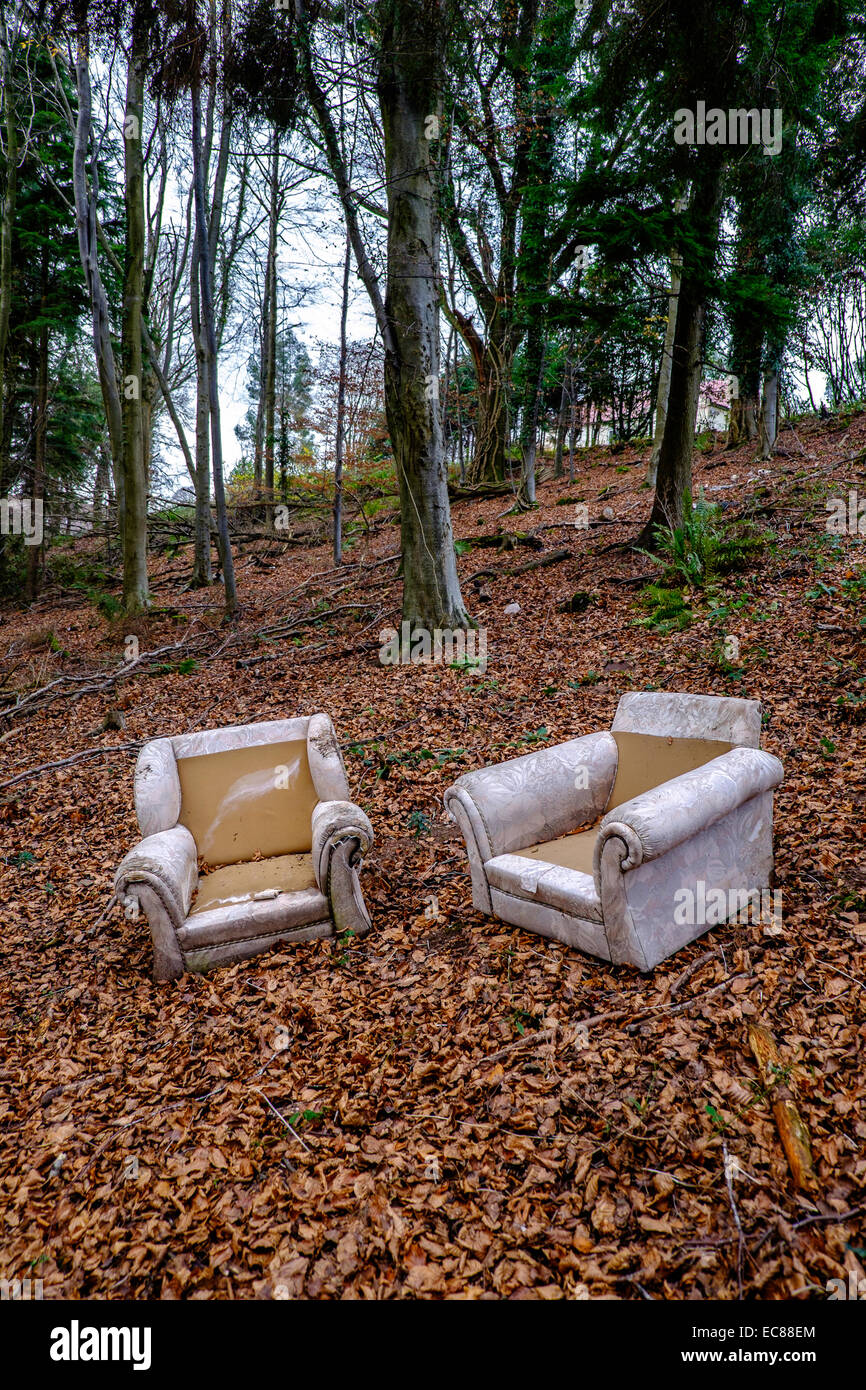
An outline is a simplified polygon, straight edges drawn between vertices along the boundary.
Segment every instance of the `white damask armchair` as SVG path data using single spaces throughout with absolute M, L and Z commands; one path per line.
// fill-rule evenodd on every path
M 680 693 L 632 693 L 622 696 L 610 732 L 600 732 L 464 775 L 445 793 L 445 804 L 463 832 L 469 860 L 473 904 L 481 911 L 614 963 L 630 963 L 645 972 L 717 923 L 728 919 L 769 885 L 773 864 L 773 790 L 784 778 L 781 761 L 760 749 L 761 707 L 758 701 Z M 712 914 L 699 910 L 708 901 L 716 905 Z M 690 897 L 698 911 L 681 910 Z
M 155 979 L 166 980 L 252 956 L 275 944 L 311 940 L 351 931 L 359 936 L 371 928 L 358 877 L 361 858 L 374 841 L 367 814 L 349 801 L 348 783 L 333 725 L 326 713 L 218 729 L 153 740 L 140 749 L 134 785 L 136 815 L 144 839 L 127 854 L 115 875 L 115 893 L 133 919 L 143 911 L 153 936 Z M 214 870 L 198 876 L 198 858 Z

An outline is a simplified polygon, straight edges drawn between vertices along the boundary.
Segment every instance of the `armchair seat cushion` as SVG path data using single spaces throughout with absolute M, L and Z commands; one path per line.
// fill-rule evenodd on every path
M 539 903 L 572 916 L 600 923 L 602 919 L 602 907 L 593 874 L 554 860 L 547 861 L 527 851 L 510 854 L 504 854 L 487 861 L 484 870 L 491 887 L 527 902 Z M 561 839 L 532 849 L 546 849 L 559 854 L 572 852 L 570 847 L 563 852 Z M 582 840 L 584 836 L 565 836 L 563 840 Z M 595 830 L 583 833 L 594 842 Z M 590 870 L 592 862 L 592 845 L 589 849 Z M 587 850 L 584 846 L 579 854 L 584 858 Z
M 593 875 L 593 857 L 600 821 L 590 828 L 563 836 L 551 841 L 543 842 L 515 852 L 518 857 L 526 857 L 545 862 L 550 865 L 556 865 L 591 876 Z
M 214 909 L 253 900 L 266 900 L 285 893 L 295 893 L 316 887 L 311 854 L 292 854 L 224 866 L 200 877 L 197 894 L 190 910 L 190 917 Z
M 314 887 L 294 892 L 282 892 L 271 898 L 242 900 L 205 908 L 189 916 L 177 933 L 178 942 L 185 955 L 196 951 L 254 939 L 262 940 L 304 930 L 314 925 L 326 923 L 328 935 L 334 934 L 328 901 L 318 889 Z

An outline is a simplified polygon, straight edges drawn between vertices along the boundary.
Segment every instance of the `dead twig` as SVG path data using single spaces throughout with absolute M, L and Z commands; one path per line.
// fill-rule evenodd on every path
M 738 1244 L 737 1275 L 738 1282 L 739 1298 L 743 1299 L 743 1282 L 742 1275 L 745 1240 L 738 1210 L 733 1191 L 732 1180 L 732 1167 L 726 1143 L 723 1137 L 722 1143 L 725 1179 L 729 1202 L 737 1232 Z
M 670 990 L 669 998 L 672 1000 L 683 986 L 703 965 L 721 954 L 717 947 L 704 953 L 689 965 L 676 980 Z
M 93 758 L 116 753 L 138 751 L 147 740 L 142 739 L 127 743 L 111 745 L 106 747 L 82 751 L 62 760 L 42 764 L 30 769 L 26 769 L 0 784 L 0 792 L 39 775 L 47 771 L 67 767 L 83 759 Z
M 308 1152 L 312 1152 L 310 1147 L 261 1090 L 255 1087 L 250 1088 L 262 1098 L 273 1113 L 281 1122 L 299 1144 Z

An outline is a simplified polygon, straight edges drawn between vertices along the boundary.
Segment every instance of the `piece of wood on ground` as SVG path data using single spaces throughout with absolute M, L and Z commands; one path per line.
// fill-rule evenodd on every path
M 758 1065 L 762 1082 L 769 1094 L 776 1123 L 789 1166 L 796 1186 L 802 1190 L 813 1190 L 819 1186 L 812 1159 L 809 1132 L 798 1110 L 792 1090 L 788 1083 L 788 1073 L 784 1066 L 773 1036 L 765 1026 L 755 1024 L 749 1027 L 748 1036 L 749 1045 Z

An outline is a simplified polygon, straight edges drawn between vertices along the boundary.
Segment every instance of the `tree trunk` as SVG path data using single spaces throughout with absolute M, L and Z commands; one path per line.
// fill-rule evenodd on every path
M 556 433 L 553 476 L 560 479 L 563 475 L 563 461 L 565 441 L 568 428 L 569 410 L 569 399 L 566 384 L 566 369 L 564 363 L 560 405 Z
M 6 496 L 9 477 L 9 462 L 7 456 L 4 408 L 5 392 L 5 367 L 12 299 L 12 251 L 17 192 L 17 179 L 19 152 L 18 120 L 13 79 L 14 56 L 11 49 L 17 35 L 17 29 L 10 30 L 5 15 L 2 21 L 2 47 L 0 53 L 0 89 L 3 93 L 6 167 L 6 185 L 0 218 L 0 495 Z
M 197 238 L 190 257 L 190 307 L 192 334 L 195 349 L 196 371 L 195 476 L 194 562 L 191 582 L 192 588 L 207 587 L 212 583 L 210 490 L 209 395 L 207 353 L 201 319 L 199 281 L 200 276 Z
M 275 448 L 276 349 L 277 345 L 277 246 L 279 151 L 279 138 L 275 129 L 273 136 L 273 146 L 271 158 L 267 264 L 266 276 L 267 324 L 265 381 L 264 385 L 264 482 L 267 502 L 266 511 L 266 529 L 272 532 L 274 521 L 275 482 L 274 460 Z
M 779 377 L 778 365 L 774 365 L 765 374 L 764 379 L 761 418 L 761 460 L 768 460 L 772 457 L 778 431 L 778 399 Z
M 732 400 L 726 449 L 735 449 L 746 441 L 754 441 L 758 434 L 757 418 L 761 377 L 760 369 L 765 332 L 763 318 L 748 302 L 741 302 L 735 310 L 731 335 L 731 371 L 738 379 L 738 397 Z M 741 235 L 737 253 L 737 270 L 759 276 L 764 272 L 766 263 L 756 246 L 751 230 L 747 227 Z
M 267 275 L 263 296 L 262 317 L 259 334 L 258 387 L 258 397 L 256 409 L 254 444 L 254 497 L 257 502 L 261 499 L 264 475 L 263 469 L 264 449 L 264 422 L 265 376 L 268 337 L 267 316 L 269 301 Z
M 75 203 L 77 235 L 84 276 L 92 313 L 92 334 L 98 375 L 108 429 L 118 508 L 118 524 L 122 537 L 125 515 L 123 448 L 124 438 L 122 409 L 108 315 L 108 304 L 98 264 L 96 212 L 98 170 L 95 150 L 91 160 L 91 180 L 88 188 L 87 155 L 91 134 L 92 102 L 86 29 L 78 32 L 75 70 L 78 104 L 73 153 L 73 194 Z
M 656 527 L 674 529 L 682 524 L 686 499 L 691 493 L 692 457 L 701 374 L 701 359 L 705 318 L 705 299 L 687 272 L 681 279 L 676 331 L 674 337 L 667 416 L 659 457 L 655 495 L 650 520 L 636 543 L 648 548 L 654 547 Z
M 681 526 L 692 486 L 692 459 L 701 375 L 707 296 L 718 243 L 722 180 L 721 163 L 706 166 L 694 180 L 691 208 L 693 243 L 689 263 L 684 263 L 681 273 L 675 331 L 673 341 L 667 415 L 659 457 L 655 494 L 650 518 L 638 539 L 638 544 L 651 549 L 656 543 L 656 527 L 671 529 Z
M 667 415 L 679 293 L 682 269 L 682 258 L 677 252 L 673 252 L 670 259 L 671 281 L 666 330 L 658 384 L 654 437 L 652 452 L 646 479 L 649 486 L 656 488 L 658 466 Z
M 192 140 L 194 189 L 199 262 L 201 313 L 207 364 L 212 466 L 217 522 L 218 549 L 223 572 L 227 618 L 233 618 L 237 611 L 237 596 L 225 497 L 221 436 L 221 422 L 217 370 L 217 350 L 209 233 L 206 214 L 201 132 L 201 96 L 198 82 L 194 81 L 192 87 Z
M 385 389 L 386 411 L 400 493 L 404 620 L 427 630 L 464 627 L 467 621 L 459 586 L 450 516 L 438 394 L 439 372 L 439 221 L 427 119 L 439 111 L 444 77 L 445 23 L 440 0 L 384 0 L 380 7 L 381 54 L 377 85 L 385 148 L 385 180 L 388 193 L 387 281 L 385 301 Z
M 335 487 L 333 518 L 333 555 L 335 565 L 340 565 L 342 552 L 342 495 L 345 437 L 345 398 L 347 355 L 347 319 L 349 292 L 349 280 L 351 264 L 351 243 L 347 232 L 344 259 L 341 310 L 339 358 L 338 370 L 339 374 L 337 399 L 334 483 Z
M 539 414 L 544 374 L 545 341 L 538 315 L 534 315 L 529 325 L 526 341 L 526 382 L 521 420 L 520 443 L 522 464 L 521 481 L 516 505 L 523 510 L 535 505 L 536 493 L 536 458 Z
M 489 336 L 483 354 L 484 371 L 478 382 L 478 418 L 475 449 L 470 476 L 472 482 L 498 481 L 504 478 L 506 470 L 507 430 L 507 387 L 510 376 L 510 363 L 507 359 L 502 343 Z
M 124 269 L 122 327 L 123 396 L 122 405 L 124 490 L 123 561 L 123 603 L 126 613 L 141 612 L 149 603 L 147 565 L 147 479 L 146 475 L 142 325 L 145 249 L 144 185 L 142 130 L 144 81 L 147 52 L 146 32 L 134 20 L 127 78 L 124 132 L 124 205 L 126 217 L 126 251 Z
M 581 422 L 582 410 L 575 398 L 575 377 L 573 361 L 569 361 L 570 428 L 569 433 L 569 482 L 573 483 L 575 479 L 575 455 Z
M 47 427 L 49 334 L 46 313 L 48 281 L 48 246 L 46 242 L 42 247 L 41 266 L 41 294 L 40 317 L 42 321 L 39 334 L 39 340 L 33 440 L 32 496 L 35 506 L 45 495 L 45 466 Z M 40 566 L 44 541 L 27 547 L 27 564 L 26 597 L 28 602 L 33 602 L 37 596 Z
M 93 494 L 92 511 L 94 533 L 105 519 L 105 509 L 104 505 L 110 489 L 110 468 L 104 445 L 100 443 Z
M 455 308 L 449 311 L 449 316 L 458 330 L 472 357 L 476 382 L 477 418 L 472 460 L 464 472 L 467 486 L 503 479 L 506 471 L 507 428 L 507 383 L 510 378 L 510 364 L 507 359 L 503 335 L 490 328 L 485 341 L 470 318 Z

